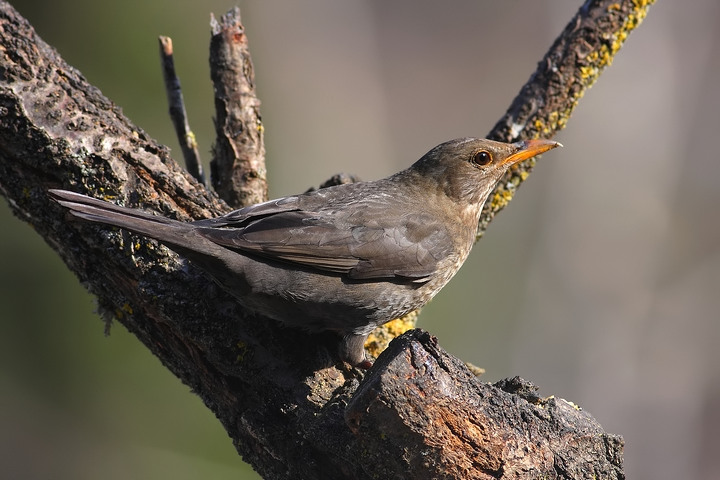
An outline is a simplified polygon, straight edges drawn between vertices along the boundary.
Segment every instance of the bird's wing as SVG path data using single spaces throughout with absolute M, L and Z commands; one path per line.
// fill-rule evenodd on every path
M 277 215 L 286 212 L 301 210 L 300 204 L 301 196 L 289 196 L 253 205 L 233 211 L 219 217 L 201 220 L 192 222 L 196 227 L 219 228 L 225 227 L 232 228 L 242 228 L 251 222 L 267 216 Z
M 304 211 L 292 197 L 242 209 L 217 219 L 195 222 L 201 234 L 219 245 L 268 258 L 322 271 L 344 274 L 353 279 L 402 278 L 423 283 L 435 272 L 438 261 L 452 251 L 452 244 L 448 235 L 427 213 L 404 214 L 397 218 L 390 218 L 382 205 L 369 203 L 351 211 L 319 209 L 315 211 Z

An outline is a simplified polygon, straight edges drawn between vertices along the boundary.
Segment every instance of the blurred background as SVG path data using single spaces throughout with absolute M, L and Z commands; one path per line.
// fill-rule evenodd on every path
M 561 396 L 590 412 L 609 432 L 624 435 L 628 479 L 720 479 L 720 436 L 720 222 L 720 163 L 713 139 L 718 130 L 720 55 L 720 2 L 699 0 L 691 3 L 658 1 L 595 86 L 585 94 L 567 128 L 557 137 L 566 147 L 545 156 L 511 203 L 495 220 L 459 274 L 423 312 L 419 321 L 453 354 L 487 369 L 486 381 L 519 375 L 541 386 L 540 394 Z M 342 170 L 372 180 L 403 169 L 437 143 L 460 136 L 484 136 L 499 119 L 546 50 L 578 8 L 581 1 L 452 1 L 278 2 L 240 2 L 253 56 L 266 131 L 268 173 L 272 196 L 298 193 Z M 0 215 L 0 478 L 53 479 L 259 478 L 237 456 L 227 436 L 210 411 L 118 324 L 107 339 L 90 295 L 30 227 L 14 218 L 3 200 Z M 141 127 L 180 156 L 167 111 L 157 51 L 157 35 L 171 35 L 191 123 L 207 162 L 212 140 L 212 93 L 207 64 L 210 12 L 221 16 L 234 2 L 173 0 L 102 2 L 84 0 L 14 0 L 13 5 L 33 24 L 39 34 Z

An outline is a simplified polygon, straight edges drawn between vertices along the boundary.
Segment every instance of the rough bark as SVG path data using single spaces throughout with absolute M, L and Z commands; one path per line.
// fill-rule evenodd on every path
M 238 208 L 267 200 L 267 186 L 265 164 L 264 131 L 259 108 L 260 102 L 255 93 L 254 72 L 247 39 L 241 21 L 239 8 L 235 7 L 217 21 L 213 16 L 211 21 L 210 66 L 215 95 L 216 118 L 215 123 L 217 138 L 214 146 L 211 167 L 213 186 L 220 196 L 232 207 Z
M 325 346 L 325 339 L 282 328 L 267 319 L 249 315 L 196 269 L 153 241 L 82 222 L 69 222 L 63 210 L 47 199 L 47 188 L 66 188 L 181 219 L 202 218 L 226 212 L 228 207 L 169 158 L 166 149 L 152 140 L 60 58 L 6 2 L 0 2 L 0 190 L 17 216 L 32 224 L 95 295 L 106 315 L 123 323 L 178 377 L 193 389 L 222 422 L 243 458 L 267 479 L 422 478 L 622 478 L 622 438 L 605 433 L 591 416 L 562 400 L 541 400 L 520 380 L 495 386 L 482 383 L 463 364 L 443 351 L 429 334 L 415 330 L 396 339 L 367 374 L 335 368 Z M 593 75 L 584 75 L 584 60 L 623 39 L 648 7 L 636 1 L 606 2 L 587 2 L 554 46 L 550 68 L 545 60 L 493 133 L 498 138 L 521 138 L 540 133 L 547 137 L 564 125 L 579 96 L 609 59 Z

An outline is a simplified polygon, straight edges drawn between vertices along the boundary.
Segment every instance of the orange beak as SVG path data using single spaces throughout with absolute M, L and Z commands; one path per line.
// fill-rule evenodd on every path
M 558 142 L 539 139 L 534 139 L 532 140 L 526 140 L 514 143 L 513 145 L 517 148 L 517 152 L 507 157 L 502 164 L 513 165 L 522 161 L 536 156 L 554 148 L 563 146 Z

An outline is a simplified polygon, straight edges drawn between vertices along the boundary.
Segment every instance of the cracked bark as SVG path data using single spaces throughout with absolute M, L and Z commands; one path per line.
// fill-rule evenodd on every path
M 216 113 L 215 125 L 217 137 L 213 150 L 213 159 L 211 163 L 213 186 L 220 196 L 232 207 L 239 208 L 267 200 L 267 184 L 264 158 L 265 152 L 262 120 L 259 109 L 260 102 L 255 93 L 254 72 L 247 39 L 241 22 L 239 7 L 234 7 L 218 21 L 213 16 L 211 20 L 210 67 L 214 88 Z
M 201 273 L 152 241 L 83 222 L 68 222 L 61 209 L 47 199 L 47 188 L 66 188 L 185 220 L 226 213 L 228 206 L 170 159 L 167 151 L 128 119 L 78 72 L 63 61 L 5 1 L 0 3 L 0 189 L 16 215 L 31 224 L 96 296 L 103 313 L 123 323 L 178 377 L 193 389 L 224 425 L 241 456 L 267 479 L 414 478 L 622 478 L 622 438 L 606 433 L 590 415 L 559 399 L 540 399 L 520 379 L 493 386 L 479 381 L 463 363 L 444 352 L 430 334 L 417 330 L 402 335 L 385 351 L 366 375 L 336 369 L 330 362 L 324 339 L 277 327 L 274 322 L 249 315 Z M 507 140 L 537 136 L 549 137 L 564 126 L 578 100 L 612 58 L 627 35 L 643 17 L 648 4 L 636 1 L 588 1 L 582 6 L 490 136 Z M 517 170 L 503 182 L 490 203 L 479 233 L 507 202 L 527 172 Z M 262 153 L 256 146 L 233 145 L 232 159 L 241 157 L 247 148 Z M 254 201 L 231 196 L 222 195 L 233 203 Z M 216 158 L 232 158 L 216 149 Z M 240 97 L 224 96 L 231 103 Z

